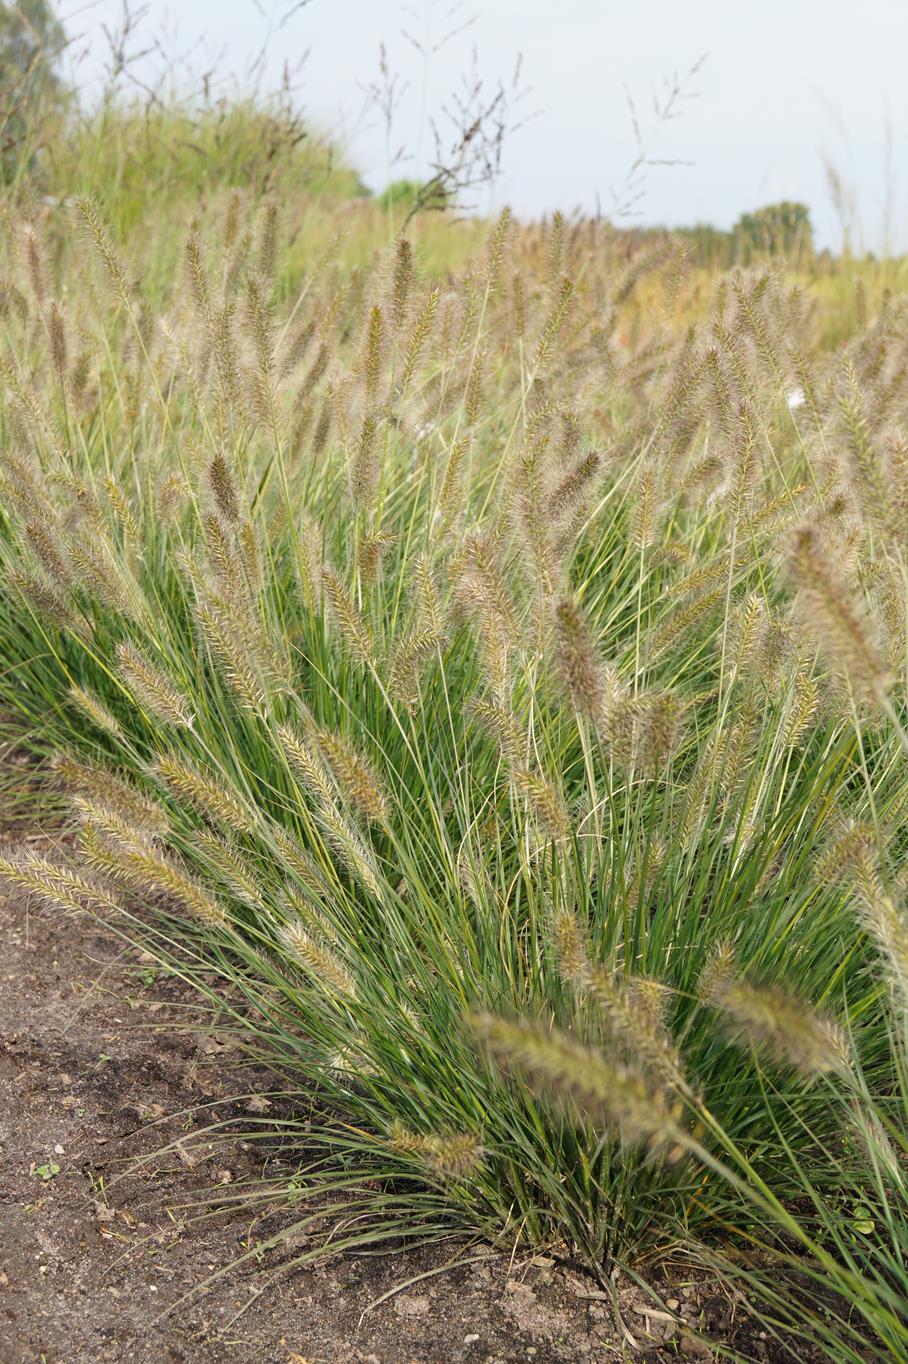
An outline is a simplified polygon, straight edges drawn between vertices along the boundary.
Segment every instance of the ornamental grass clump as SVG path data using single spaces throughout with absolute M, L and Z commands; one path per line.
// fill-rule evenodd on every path
M 502 1244 L 562 1248 L 602 1277 L 683 1243 L 705 1254 L 752 1228 L 755 1205 L 787 1235 L 792 1202 L 842 1171 L 859 1184 L 867 1169 L 842 1141 L 858 1100 L 889 1110 L 901 1056 L 879 1018 L 904 1026 L 906 830 L 904 456 L 906 316 L 896 305 L 831 351 L 781 273 L 704 280 L 709 302 L 692 305 L 672 254 L 652 259 L 601 222 L 524 229 L 504 213 L 472 263 L 442 280 L 424 277 L 419 239 L 393 243 L 374 268 L 349 270 L 326 250 L 302 277 L 284 264 L 299 205 L 230 195 L 198 207 L 179 260 L 138 235 L 121 241 L 93 199 L 41 210 L 13 204 L 0 225 L 3 384 L 0 535 L 0 701 L 16 732 L 67 792 L 76 850 L 70 864 L 5 852 L 3 879 L 55 909 L 95 911 L 171 963 L 229 1018 L 248 1049 L 307 1097 L 306 1186 L 360 1212 L 354 1239 L 434 1237 L 467 1228 Z M 662 309 L 639 306 L 643 287 L 665 289 Z M 892 500 L 882 506 L 874 469 L 885 468 Z M 787 399 L 794 384 L 811 398 L 801 410 Z

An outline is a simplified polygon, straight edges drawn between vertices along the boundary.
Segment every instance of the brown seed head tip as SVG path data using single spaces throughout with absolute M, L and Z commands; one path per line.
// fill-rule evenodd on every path
M 466 1179 L 472 1174 L 481 1161 L 484 1154 L 483 1145 L 473 1133 L 453 1132 L 432 1137 L 427 1140 L 425 1150 L 427 1167 L 434 1173 L 444 1179 L 455 1181 Z
M 591 719 L 599 720 L 603 707 L 605 696 L 601 664 L 597 656 L 588 623 L 577 604 L 570 598 L 564 598 L 555 606 L 555 620 L 558 667 L 567 696 L 577 711 Z
M 589 983 L 591 971 L 586 936 L 576 914 L 567 910 L 560 910 L 555 915 L 552 922 L 552 932 L 559 971 L 565 981 L 578 988 L 583 988 Z

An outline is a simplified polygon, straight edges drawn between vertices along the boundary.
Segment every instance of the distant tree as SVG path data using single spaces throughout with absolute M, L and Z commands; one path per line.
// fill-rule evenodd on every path
M 691 247 L 694 258 L 698 264 L 706 268 L 727 269 L 734 263 L 735 241 L 733 234 L 705 223 L 698 223 L 691 227 L 676 229 L 675 234 L 685 240 Z
M 64 30 L 48 0 L 19 0 L 14 4 L 0 3 L 0 175 L 6 182 L 28 164 L 40 142 L 40 129 L 48 113 L 60 107 L 64 91 L 59 75 L 59 62 L 65 43 Z
M 668 228 L 660 226 L 624 234 L 628 240 L 638 239 L 653 241 L 672 238 L 681 240 L 688 246 L 692 258 L 700 267 L 725 270 L 737 265 L 748 265 L 758 258 L 777 255 L 815 258 L 812 227 L 807 206 L 797 202 L 783 201 L 742 215 L 730 231 L 705 223 Z
M 746 266 L 758 255 L 790 255 L 811 254 L 813 249 L 813 233 L 808 206 L 792 201 L 782 201 L 742 215 L 733 229 L 736 260 Z

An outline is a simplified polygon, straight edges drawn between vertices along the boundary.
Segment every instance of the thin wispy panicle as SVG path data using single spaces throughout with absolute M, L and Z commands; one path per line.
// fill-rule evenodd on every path
M 195 220 L 192 224 L 185 245 L 186 269 L 190 288 L 199 316 L 210 331 L 212 322 L 212 310 L 211 289 L 204 257 L 199 221 Z
M 117 482 L 112 478 L 106 478 L 104 482 L 105 493 L 117 525 L 119 534 L 131 561 L 134 561 L 139 551 L 142 537 L 140 528 L 127 495 Z
M 649 634 L 649 644 L 655 654 L 671 646 L 691 629 L 700 625 L 725 599 L 725 588 L 717 587 L 709 591 L 701 592 L 692 596 L 690 600 L 674 609 L 659 626 Z
M 464 510 L 463 472 L 470 446 L 470 438 L 461 438 L 453 443 L 447 457 L 438 502 L 437 515 L 441 535 L 446 533 Z
M 305 357 L 315 337 L 317 325 L 315 319 L 310 318 L 300 325 L 290 337 L 283 350 L 279 372 L 280 378 L 284 379 L 300 365 Z
M 356 560 L 360 581 L 363 586 L 371 586 L 376 583 L 381 573 L 382 564 L 386 553 L 397 543 L 397 537 L 394 533 L 377 530 L 360 538 L 356 547 Z
M 802 665 L 795 676 L 790 707 L 785 725 L 784 736 L 786 745 L 793 747 L 799 744 L 812 727 L 819 704 L 819 688 L 816 680 L 809 669 Z
M 649 548 L 655 541 L 656 531 L 657 499 L 656 485 L 657 473 L 655 466 L 648 461 L 642 467 L 638 481 L 635 500 L 632 506 L 631 537 L 635 548 L 642 552 Z
M 756 432 L 748 404 L 743 403 L 739 410 L 737 427 L 735 431 L 730 485 L 730 503 L 734 521 L 739 521 L 751 512 L 759 471 L 758 465 Z
M 57 588 L 40 577 L 17 568 L 8 570 L 7 580 L 12 587 L 27 602 L 35 617 L 44 625 L 50 624 L 77 635 L 82 632 L 83 624 L 68 600 Z
M 571 820 L 563 793 L 554 782 L 542 774 L 518 763 L 513 769 L 512 775 L 516 787 L 525 800 L 544 837 L 552 840 L 559 841 L 569 837 L 571 830 Z
M 897 905 L 892 896 L 885 892 L 876 877 L 863 876 L 860 881 L 862 919 L 881 953 L 901 1014 L 908 1014 L 908 917 L 904 905 Z
M 503 701 L 481 698 L 472 700 L 467 709 L 467 714 L 479 722 L 497 743 L 505 760 L 516 767 L 520 762 L 524 746 L 517 720 L 512 710 Z
M 482 352 L 477 350 L 470 368 L 464 398 L 464 420 L 467 428 L 472 429 L 478 421 L 483 403 L 483 373 L 485 358 Z
M 765 294 L 770 284 L 770 277 L 764 273 L 749 292 L 740 280 L 733 278 L 732 285 L 744 323 L 754 339 L 757 351 L 764 363 L 769 374 L 780 388 L 784 388 L 784 374 L 777 348 L 760 306 L 760 300 Z
M 404 1127 L 402 1123 L 394 1122 L 389 1132 L 388 1143 L 392 1150 L 406 1156 L 416 1157 L 426 1172 L 444 1180 L 454 1182 L 468 1178 L 474 1172 L 484 1155 L 483 1147 L 478 1137 L 468 1132 L 450 1132 L 421 1136 Z
M 38 233 L 33 223 L 27 223 L 23 230 L 22 239 L 28 280 L 36 301 L 40 305 L 44 303 L 48 286 L 47 279 L 47 270 L 44 249 Z
M 45 442 L 61 466 L 66 467 L 66 453 L 63 440 L 54 422 L 36 395 L 33 386 L 23 379 L 14 367 L 4 356 L 0 356 L 0 375 L 19 406 L 24 421 L 34 439 L 38 442 Z
M 270 198 L 265 205 L 262 222 L 259 249 L 258 267 L 264 280 L 271 282 L 274 278 L 277 264 L 279 211 L 277 202 Z
M 69 803 L 77 818 L 84 826 L 89 827 L 111 844 L 122 850 L 134 850 L 141 852 L 153 848 L 158 839 L 155 833 L 144 828 L 137 827 L 115 812 L 86 796 L 73 795 Z
M 596 451 L 590 451 L 579 459 L 575 465 L 555 485 L 548 494 L 547 503 L 552 515 L 557 518 L 569 516 L 582 508 L 585 500 L 595 491 L 596 481 L 601 473 L 603 461 L 602 455 Z
M 592 979 L 593 970 L 591 965 L 588 933 L 582 925 L 576 912 L 563 909 L 553 914 L 551 928 L 552 940 L 559 972 L 564 982 L 580 992 L 588 988 Z
M 670 762 L 682 738 L 684 701 L 673 691 L 653 691 L 636 694 L 617 693 L 607 708 L 604 723 L 604 734 L 615 761 L 624 766 L 637 765 L 645 772 L 653 775 Z
M 600 968 L 592 968 L 588 988 L 590 996 L 602 1011 L 613 1044 L 623 1052 L 628 1063 L 637 1065 L 650 1080 L 669 1088 L 680 1088 L 684 1082 L 681 1057 L 665 1026 L 658 997 L 659 983 L 638 977 L 629 982 Z
M 64 587 L 71 584 L 73 576 L 72 568 L 59 527 L 43 519 L 34 517 L 25 523 L 24 532 L 29 545 L 36 559 L 52 582 Z
M 512 289 L 514 324 L 515 333 L 522 342 L 526 331 L 526 314 L 523 277 L 519 271 L 515 271 L 512 281 Z
M 213 600 L 200 600 L 195 606 L 195 617 L 200 633 L 212 656 L 241 706 L 256 715 L 263 713 L 266 703 L 266 689 L 259 671 L 249 650 L 247 641 L 237 629 L 230 610 Z
M 281 726 L 278 730 L 278 735 L 285 758 L 292 769 L 302 780 L 305 786 L 315 798 L 328 806 L 335 801 L 336 790 L 329 772 L 317 748 L 307 737 L 288 726 Z
M 803 397 L 815 434 L 822 436 L 826 422 L 821 410 L 813 371 L 803 351 L 796 345 L 792 345 L 788 348 L 793 369 L 798 382 L 798 387 Z
M 511 592 L 503 574 L 492 543 L 487 536 L 472 532 L 463 545 L 464 569 L 456 584 L 457 599 L 491 629 L 500 631 L 505 640 L 515 646 L 519 637 L 517 611 Z
M 136 619 L 141 614 L 134 592 L 124 578 L 115 557 L 108 546 L 96 538 L 72 537 L 67 544 L 68 561 L 74 580 L 88 595 L 96 598 L 110 611 L 128 618 Z
M 547 503 L 547 491 L 543 463 L 548 441 L 546 437 L 540 442 L 530 441 L 520 460 L 516 472 L 512 503 L 516 527 L 528 566 L 542 598 L 547 601 L 554 595 L 560 566 L 555 555 Z
M 15 506 L 17 511 L 23 518 L 34 518 L 40 513 L 44 500 L 44 495 L 42 490 L 43 478 L 40 471 L 30 458 L 15 454 L 11 451 L 7 451 L 0 466 L 0 488 Z
M 865 412 L 863 397 L 853 363 L 849 360 L 845 366 L 842 394 L 839 399 L 839 410 L 847 444 L 852 484 L 868 520 L 885 533 L 889 530 L 890 490 L 884 477 L 882 460 L 874 442 Z
M 61 304 L 56 300 L 52 300 L 49 306 L 47 317 L 48 337 L 52 363 L 59 382 L 64 385 L 66 378 L 68 350 L 68 342 L 65 318 Z
M 552 309 L 544 321 L 530 368 L 533 375 L 538 377 L 547 365 L 569 312 L 574 290 L 573 281 L 566 277 L 560 281 L 557 297 Z
M 274 399 L 274 343 L 271 311 L 265 285 L 260 277 L 251 274 L 246 282 L 245 307 L 247 331 L 251 339 L 255 355 L 255 366 L 252 378 L 252 406 L 262 424 L 271 423 Z
M 314 897 L 317 901 L 330 892 L 324 868 L 317 862 L 313 855 L 285 830 L 276 825 L 270 831 L 270 837 L 280 857 L 284 872 L 290 874 L 309 897 Z

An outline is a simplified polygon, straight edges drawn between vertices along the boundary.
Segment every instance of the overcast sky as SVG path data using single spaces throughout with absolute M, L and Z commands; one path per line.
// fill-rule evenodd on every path
M 295 63 L 308 51 L 300 83 L 300 101 L 315 122 L 344 136 L 349 155 L 370 185 L 379 189 L 390 178 L 424 174 L 432 153 L 431 118 L 440 119 L 476 54 L 489 94 L 499 78 L 510 88 L 517 58 L 523 57 L 517 118 L 533 115 L 507 139 L 494 199 L 527 216 L 578 207 L 612 212 L 616 200 L 640 222 L 731 224 L 741 212 L 783 197 L 808 202 L 821 243 L 839 245 L 841 233 L 827 184 L 824 156 L 833 163 L 860 213 L 860 244 L 879 250 L 888 229 L 890 244 L 908 250 L 908 0 L 589 0 L 327 0 L 180 0 L 149 0 L 130 50 L 155 47 L 129 69 L 139 80 L 151 80 L 164 66 L 201 73 L 216 60 L 221 71 L 244 75 L 254 54 L 266 45 L 267 80 L 277 82 L 285 59 Z M 122 16 L 122 0 L 59 0 L 58 8 L 74 41 L 70 57 L 79 82 L 97 92 L 108 54 L 103 28 L 115 30 Z M 402 147 L 409 157 L 390 166 L 383 118 L 363 93 L 378 77 L 381 42 L 402 89 L 391 133 L 392 154 Z M 651 160 L 673 164 L 651 165 L 633 191 L 625 183 L 636 153 L 630 98 Z M 675 119 L 659 122 L 654 106 L 676 74 L 684 84 Z M 702 56 L 704 62 L 688 82 L 682 79 Z

